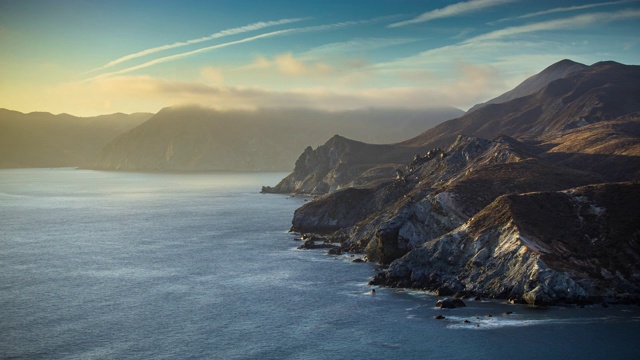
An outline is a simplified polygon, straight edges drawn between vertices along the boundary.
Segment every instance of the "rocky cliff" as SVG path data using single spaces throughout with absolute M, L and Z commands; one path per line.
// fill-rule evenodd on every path
M 315 149 L 308 146 L 296 162 L 294 171 L 274 187 L 264 187 L 262 192 L 320 194 L 324 194 L 348 187 L 369 185 L 373 182 L 378 182 L 396 176 L 396 170 L 404 165 L 419 149 L 407 146 L 366 144 L 335 135 L 323 145 Z
M 369 259 L 387 264 L 429 240 L 453 230 L 502 194 L 549 190 L 558 190 L 603 181 L 598 176 L 572 169 L 558 166 L 541 159 L 531 152 L 526 145 L 506 136 L 501 136 L 491 141 L 475 138 L 460 136 L 453 144 L 444 150 L 432 149 L 423 156 L 418 156 L 402 169 L 403 176 L 361 189 L 335 192 L 302 207 L 294 214 L 292 230 L 300 232 L 319 232 L 325 234 L 338 231 L 341 236 L 348 234 L 346 238 L 340 239 L 345 247 L 364 249 Z
M 375 280 L 379 284 L 425 288 L 444 293 L 464 292 L 537 304 L 604 300 L 635 301 L 639 294 L 637 270 L 623 271 L 623 267 L 634 270 L 637 263 L 637 239 L 640 227 L 633 201 L 637 196 L 640 171 L 639 67 L 604 62 L 569 72 L 566 76 L 551 81 L 535 93 L 498 104 L 487 105 L 476 111 L 446 122 L 407 141 L 387 146 L 381 153 L 388 154 L 403 150 L 406 160 L 413 149 L 417 154 L 402 166 L 400 157 L 384 160 L 379 153 L 372 169 L 386 169 L 385 175 L 371 176 L 375 172 L 354 171 L 350 161 L 333 161 L 328 159 L 348 159 L 350 140 L 339 138 L 315 150 L 309 149 L 300 158 L 295 172 L 278 185 L 281 191 L 327 193 L 319 199 L 306 204 L 294 213 L 292 231 L 317 233 L 347 250 L 364 252 L 369 260 L 392 265 Z M 603 240 L 588 248 L 579 244 L 587 238 Z M 608 210 L 594 215 L 589 213 L 601 208 Z M 367 144 L 358 143 L 359 149 L 368 149 Z M 624 184 L 610 184 L 614 181 L 632 181 Z M 360 153 L 377 154 L 369 149 Z
M 539 192 L 501 196 L 456 229 L 421 246 L 392 263 L 389 268 L 374 279 L 374 283 L 427 289 L 445 293 L 459 293 L 496 298 L 506 298 L 535 305 L 553 304 L 560 301 L 576 303 L 608 301 L 619 302 L 638 302 L 640 295 L 640 183 L 611 183 L 576 188 L 558 192 Z

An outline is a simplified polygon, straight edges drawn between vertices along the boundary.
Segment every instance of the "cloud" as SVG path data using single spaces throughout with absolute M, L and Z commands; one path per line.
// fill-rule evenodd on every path
M 222 85 L 224 82 L 224 76 L 221 69 L 213 67 L 206 67 L 202 69 L 201 69 L 200 73 L 203 78 L 207 83 L 215 85 Z
M 441 18 L 452 17 L 481 10 L 490 7 L 501 5 L 507 3 L 513 2 L 515 0 L 470 0 L 472 1 L 462 2 L 450 5 L 443 8 L 437 9 L 424 13 L 416 18 L 391 24 L 387 27 L 399 27 L 417 23 L 421 23 Z
M 128 73 L 155 65 L 188 57 L 198 54 L 237 44 L 253 41 L 260 39 L 284 34 L 292 31 L 292 29 L 287 29 L 283 30 L 279 30 L 229 42 L 206 47 L 190 51 L 158 58 L 141 64 L 120 70 L 101 74 L 84 80 L 85 82 L 94 80 Z
M 617 5 L 632 2 L 636 2 L 639 0 L 622 0 L 618 1 L 610 1 L 606 2 L 589 4 L 572 6 L 568 7 L 560 7 L 542 11 L 527 14 L 515 17 L 507 18 L 498 20 L 497 22 L 510 21 L 510 20 L 523 19 L 544 15 L 563 12 L 567 12 L 576 11 L 599 7 L 606 6 Z
M 492 40 L 528 33 L 544 31 L 548 31 L 564 29 L 583 28 L 592 25 L 624 20 L 640 18 L 640 9 L 628 9 L 615 12 L 603 13 L 594 13 L 579 15 L 573 17 L 546 21 L 519 26 L 515 26 L 502 29 L 491 32 L 468 39 L 464 42 L 470 42 Z
M 291 19 L 285 19 L 274 21 L 258 22 L 243 26 L 224 30 L 218 32 L 204 37 L 168 44 L 146 49 L 138 52 L 126 55 L 111 61 L 104 65 L 95 69 L 90 70 L 87 73 L 103 70 L 121 63 L 141 57 L 163 51 L 171 49 L 199 43 L 215 39 L 257 30 L 269 27 L 288 24 L 304 20 L 304 18 L 293 18 Z
M 539 38 L 534 41 L 529 41 L 517 35 L 546 31 L 583 28 L 609 22 L 640 18 L 640 9 L 628 9 L 615 12 L 586 14 L 560 19 L 539 22 L 518 26 L 508 27 L 472 37 L 460 42 L 424 51 L 418 54 L 375 65 L 372 69 L 378 73 L 399 73 L 403 71 L 426 69 L 444 77 L 451 75 L 451 62 L 457 60 L 465 60 L 472 63 L 501 64 L 505 58 L 517 58 L 521 61 L 517 64 L 510 61 L 507 67 L 512 73 L 532 74 L 539 69 L 539 63 L 527 59 L 544 58 L 546 63 L 550 64 L 564 58 L 571 57 L 578 61 L 586 55 L 593 54 L 593 48 L 585 48 L 584 44 L 569 44 L 557 41 L 553 37 Z
M 374 107 L 379 108 L 412 108 L 416 109 L 434 107 L 444 104 L 474 103 L 486 100 L 481 91 L 483 87 L 490 86 L 492 73 L 467 65 L 460 65 L 467 78 L 450 84 L 439 84 L 382 88 L 372 87 L 355 90 L 347 88 L 307 87 L 279 91 L 257 87 L 230 86 L 202 81 L 198 82 L 175 81 L 145 76 L 121 76 L 97 79 L 91 82 L 77 83 L 68 83 L 51 90 L 49 100 L 57 111 L 81 113 L 85 115 L 95 115 L 107 106 L 124 112 L 155 111 L 168 105 L 195 104 L 220 109 L 252 109 L 274 107 L 301 107 L 332 111 Z M 82 99 L 81 104 L 75 99 Z M 463 99 L 469 95 L 471 99 Z
M 393 14 L 388 16 L 378 17 L 372 19 L 342 22 L 336 23 L 313 26 L 298 28 L 292 28 L 274 31 L 257 35 L 242 39 L 216 45 L 205 47 L 190 51 L 162 57 L 137 65 L 116 71 L 101 74 L 84 80 L 85 81 L 90 81 L 102 78 L 125 74 L 131 72 L 159 64 L 189 57 L 198 54 L 222 48 L 229 46 L 265 38 L 287 34 L 323 31 L 329 31 L 351 26 L 379 23 L 397 17 Z
M 238 70 L 265 70 L 276 69 L 279 74 L 289 76 L 320 76 L 329 74 L 334 72 L 333 68 L 325 63 L 319 62 L 305 61 L 295 57 L 292 53 L 288 52 L 283 54 L 277 55 L 271 60 L 262 55 L 257 56 L 251 64 L 239 67 Z
M 332 56 L 341 55 L 347 53 L 372 51 L 377 49 L 419 41 L 421 39 L 403 38 L 358 38 L 347 41 L 330 43 L 313 48 L 299 55 L 303 58 L 321 56 L 319 55 L 325 56 L 329 54 Z
M 258 55 L 251 64 L 241 67 L 242 70 L 261 69 L 267 69 L 271 67 L 272 65 L 271 61 L 270 61 L 265 57 L 261 55 Z

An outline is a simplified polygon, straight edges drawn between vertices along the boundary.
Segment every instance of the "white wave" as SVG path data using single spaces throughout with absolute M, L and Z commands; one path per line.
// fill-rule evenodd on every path
M 571 324 L 575 325 L 580 324 L 599 323 L 611 321 L 618 321 L 622 319 L 614 316 L 605 317 L 583 318 L 571 318 L 567 319 L 557 318 L 524 318 L 516 314 L 514 315 L 486 316 L 473 316 L 469 317 L 459 316 L 447 316 L 445 321 L 451 322 L 446 327 L 452 329 L 490 330 L 495 329 L 511 327 L 520 327 L 537 326 L 555 324 Z

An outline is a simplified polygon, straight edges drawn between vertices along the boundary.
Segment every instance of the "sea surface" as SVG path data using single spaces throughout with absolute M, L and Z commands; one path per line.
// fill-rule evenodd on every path
M 275 185 L 285 174 L 237 174 L 233 173 L 173 174 L 116 173 L 68 169 L 0 169 L 0 358 L 8 359 L 640 359 L 640 309 L 624 306 L 576 308 L 571 307 L 535 308 L 492 301 L 467 301 L 467 308 L 443 310 L 433 307 L 438 297 L 420 292 L 378 288 L 374 295 L 367 283 L 376 265 L 353 262 L 352 256 L 329 256 L 319 250 L 296 250 L 295 234 L 288 233 L 293 211 L 304 203 L 304 198 L 258 194 L 261 185 Z M 441 313 L 446 320 L 433 319 Z

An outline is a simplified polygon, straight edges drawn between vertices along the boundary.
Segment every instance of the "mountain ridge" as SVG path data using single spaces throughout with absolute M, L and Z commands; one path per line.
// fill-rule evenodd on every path
M 150 118 L 153 114 L 145 113 L 124 114 L 117 113 L 91 117 L 78 117 L 67 114 L 53 114 L 45 112 L 32 112 L 27 114 L 7 109 L 0 109 L 0 168 L 51 167 L 78 167 L 87 166 L 99 152 L 103 146 L 121 133 L 129 130 Z
M 193 106 L 165 108 L 139 127 L 121 135 L 105 147 L 92 168 L 109 170 L 160 171 L 208 171 L 212 170 L 249 171 L 289 171 L 299 152 L 310 144 L 317 145 L 337 132 L 360 136 L 364 140 L 376 140 L 384 143 L 402 140 L 406 134 L 411 134 L 452 117 L 463 112 L 452 108 L 436 108 L 429 110 L 401 110 L 395 109 L 379 110 L 365 109 L 332 113 L 305 109 L 263 109 L 256 111 L 222 111 Z

